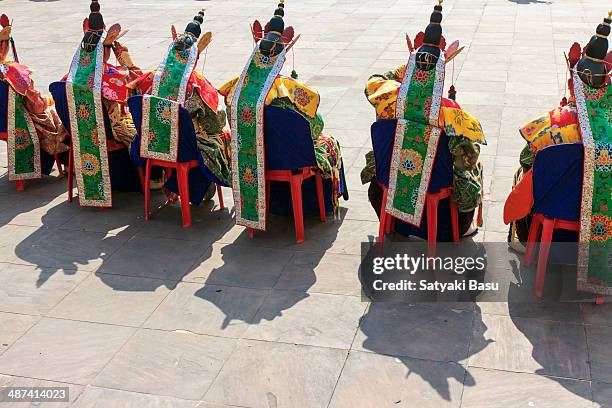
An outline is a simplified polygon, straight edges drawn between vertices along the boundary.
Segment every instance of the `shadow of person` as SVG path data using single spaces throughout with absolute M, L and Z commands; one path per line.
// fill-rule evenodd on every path
M 457 400 L 460 396 L 457 392 L 457 387 L 450 383 L 453 378 L 459 385 L 474 386 L 475 382 L 473 376 L 460 364 L 466 362 L 470 356 L 480 351 L 493 341 L 482 341 L 480 348 L 471 348 L 472 326 L 480 317 L 480 310 L 471 303 L 453 305 L 441 303 L 436 304 L 372 303 L 362 320 L 356 340 L 357 348 L 394 358 L 406 367 L 406 378 L 412 375 L 418 376 L 437 392 L 440 397 L 447 401 Z
M 95 274 L 108 286 L 119 291 L 154 291 L 162 285 L 172 290 L 204 260 L 209 259 L 212 254 L 212 243 L 221 238 L 231 227 L 231 213 L 226 209 L 220 210 L 214 201 L 207 201 L 198 206 L 191 206 L 193 225 L 186 229 L 182 226 L 180 205 L 176 203 L 159 206 L 159 210 L 154 211 L 150 221 L 146 222 L 140 216 L 136 223 L 132 225 L 133 229 L 128 235 L 133 235 L 112 256 L 101 265 Z M 117 279 L 117 275 L 144 279 Z M 142 201 L 139 201 L 138 213 L 142 213 Z M 163 200 L 163 194 L 157 194 L 159 200 Z
M 205 203 L 198 207 L 192 207 L 194 226 L 188 230 L 181 226 L 180 207 L 174 204 L 155 213 L 150 222 L 145 222 L 143 214 L 143 199 L 141 194 L 113 192 L 113 208 L 104 210 L 79 207 L 77 202 L 70 204 L 58 197 L 59 204 L 43 209 L 38 228 L 30 227 L 26 236 L 17 243 L 15 249 L 16 263 L 34 264 L 41 272 L 36 286 L 41 287 L 54 273 L 61 272 L 68 275 L 80 271 L 96 272 L 96 276 L 107 285 L 117 291 L 155 291 L 160 285 L 173 289 L 191 270 L 197 259 L 210 256 L 212 242 L 227 231 L 231 220 L 227 210 L 217 211 L 213 202 Z M 153 194 L 152 199 L 152 208 L 163 207 L 164 194 Z M 135 277 L 144 279 L 117 279 L 121 276 Z
M 314 215 L 304 216 L 306 240 L 303 244 L 296 244 L 293 219 L 286 216 L 269 215 L 266 232 L 256 232 L 253 240 L 249 239 L 247 230 L 239 226 L 234 228 L 238 233 L 229 244 L 213 243 L 213 253 L 209 261 L 203 260 L 189 277 L 195 281 L 202 282 L 206 285 L 196 292 L 195 296 L 214 304 L 225 316 L 221 329 L 225 329 L 235 320 L 255 325 L 264 320 L 271 321 L 283 315 L 284 311 L 289 309 L 310 296 L 307 292 L 317 281 L 318 268 L 326 269 L 320 273 L 327 274 L 327 265 L 320 265 L 327 252 L 335 244 L 347 210 L 341 207 L 338 219 L 328 219 L 324 224 Z M 244 307 L 235 306 L 241 301 L 230 302 L 218 293 L 236 288 L 245 289 L 265 294 L 273 293 L 276 288 L 291 292 L 267 308 L 253 308 L 258 313 L 244 314 Z M 346 272 L 355 274 L 359 265 L 356 261 L 354 270 Z M 262 301 L 262 297 L 256 296 L 252 301 Z
M 95 271 L 132 237 L 141 228 L 142 220 L 134 211 L 135 197 L 141 195 L 113 192 L 115 205 L 113 209 L 104 210 L 79 207 L 77 201 L 70 204 L 62 196 L 55 198 L 59 203 L 49 208 L 42 208 L 43 214 L 40 218 L 40 225 L 15 245 L 16 262 L 35 265 L 41 272 L 37 285 L 41 286 L 55 273 L 60 271 L 68 275 L 80 270 L 87 271 Z
M 474 338 L 473 326 L 483 326 L 480 308 L 474 302 L 479 291 L 459 290 L 453 292 L 425 289 L 420 283 L 449 282 L 462 281 L 465 276 L 442 270 L 430 271 L 423 267 L 412 274 L 406 271 L 385 277 L 383 282 L 400 282 L 405 279 L 414 282 L 416 289 L 408 289 L 391 293 L 373 292 L 367 288 L 372 284 L 364 262 L 361 272 L 361 279 L 365 293 L 374 300 L 363 317 L 352 348 L 394 358 L 396 362 L 401 362 L 407 369 L 405 377 L 417 376 L 426 383 L 445 401 L 456 401 L 460 399 L 462 386 L 475 386 L 475 380 L 465 366 L 471 356 L 484 350 L 493 340 Z M 437 243 L 436 256 L 445 260 L 450 253 L 455 255 L 487 257 L 485 246 L 466 238 L 460 246 Z M 384 252 L 379 253 L 376 245 L 370 252 L 392 258 L 397 254 L 405 254 L 418 258 L 427 252 L 426 243 L 421 241 L 385 243 Z M 476 273 L 472 271 L 468 276 L 471 281 L 483 282 L 487 279 L 484 272 Z M 406 384 L 397 378 L 398 387 Z M 431 391 L 427 390 L 420 393 L 424 395 Z M 388 270 L 378 277 L 387 275 Z
M 512 367 L 511 371 L 525 371 L 547 376 L 550 380 L 555 381 L 565 389 L 587 401 L 591 401 L 591 391 L 584 381 L 571 381 L 573 380 L 590 380 L 591 365 L 583 321 L 580 303 L 560 301 L 564 293 L 572 292 L 576 293 L 576 273 L 574 267 L 549 264 L 544 295 L 542 301 L 537 301 L 534 294 L 535 273 L 533 269 L 521 267 L 518 262 L 513 262 L 513 271 L 519 278 L 518 282 L 510 286 L 508 294 L 508 315 L 514 327 L 511 335 L 514 340 L 512 347 L 517 361 L 524 361 L 525 367 Z M 567 291 L 566 286 L 573 286 Z
M 36 180 L 27 180 L 25 190 L 21 191 L 16 191 L 14 182 L 8 180 L 8 173 L 2 173 L 0 177 L 0 217 L 0 227 L 7 224 L 27 226 L 39 226 L 41 214 L 48 207 L 65 201 L 66 187 L 66 177 L 44 176 L 40 179 Z M 56 213 L 57 219 L 51 222 L 54 226 L 58 225 L 68 220 L 72 216 L 66 210 L 65 214 Z

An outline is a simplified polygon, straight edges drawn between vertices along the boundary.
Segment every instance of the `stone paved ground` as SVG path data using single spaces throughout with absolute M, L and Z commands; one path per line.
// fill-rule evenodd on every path
M 341 141 L 352 200 L 344 204 L 341 220 L 321 224 L 314 218 L 307 219 L 307 243 L 296 246 L 290 219 L 275 217 L 270 231 L 250 242 L 243 229 L 232 226 L 230 213 L 209 205 L 194 209 L 194 228 L 182 230 L 177 206 L 158 210 L 149 224 L 143 221 L 141 195 L 116 195 L 114 210 L 94 211 L 66 204 L 64 181 L 53 177 L 29 184 L 26 192 L 16 193 L 6 177 L 6 147 L 0 149 L 0 381 L 0 385 L 69 384 L 75 407 L 335 407 L 573 407 L 612 406 L 612 308 L 571 305 L 548 308 L 516 304 L 440 305 L 369 305 L 360 301 L 358 279 L 359 243 L 375 236 L 377 225 L 358 175 L 370 143 L 368 129 L 374 117 L 361 92 L 369 74 L 393 68 L 407 59 L 404 35 L 425 29 L 432 1 L 288 0 L 286 20 L 304 35 L 296 47 L 295 64 L 302 78 L 320 91 L 328 130 Z M 608 8 L 603 0 L 447 0 L 443 27 L 448 40 L 460 39 L 467 49 L 454 64 L 460 103 L 481 120 L 490 144 L 482 151 L 486 172 L 486 226 L 476 240 L 503 241 L 507 230 L 500 218 L 522 144 L 515 129 L 524 121 L 555 106 L 563 93 L 565 77 L 563 53 L 575 39 L 585 43 Z M 118 21 L 131 29 L 125 40 L 138 64 L 148 68 L 158 63 L 168 42 L 171 22 L 182 28 L 200 7 L 209 7 L 205 25 L 215 36 L 203 71 L 216 86 L 239 72 L 252 45 L 248 25 L 254 18 L 269 19 L 276 1 L 102 0 L 106 24 Z M 2 0 L 0 10 L 14 19 L 14 34 L 22 61 L 36 69 L 35 78 L 40 88 L 63 75 L 79 39 L 88 1 L 80 0 Z

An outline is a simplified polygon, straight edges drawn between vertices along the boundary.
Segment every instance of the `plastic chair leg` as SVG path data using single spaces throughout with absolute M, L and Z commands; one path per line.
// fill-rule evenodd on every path
M 535 286 L 535 294 L 538 299 L 542 298 L 543 292 L 546 273 L 549 253 L 553 236 L 554 226 L 554 221 L 551 219 L 544 219 L 542 235 L 537 268 Z
M 189 191 L 189 182 L 188 180 L 189 168 L 187 163 L 179 163 L 179 166 L 177 170 L 178 183 L 183 223 L 183 227 L 187 228 L 191 227 L 192 223 L 190 210 Z
M 528 240 L 524 257 L 523 262 L 526 267 L 531 266 L 535 249 L 535 246 L 542 226 L 540 216 L 536 215 L 532 217 L 531 225 L 528 236 Z
M 381 250 L 384 242 L 385 234 L 386 223 L 387 217 L 391 217 L 386 213 L 387 199 L 387 193 L 388 189 L 383 186 L 383 193 L 381 209 L 380 214 L 379 227 L 379 231 L 378 242 L 380 247 L 379 250 Z
M 296 241 L 299 245 L 304 242 L 304 221 L 303 217 L 302 194 L 302 174 L 292 174 L 290 182 L 295 227 L 296 231 Z
M 70 204 L 73 200 L 73 186 L 74 164 L 74 160 L 73 153 L 72 149 L 69 153 L 69 157 L 68 172 L 67 177 L 68 201 Z
M 145 211 L 145 219 L 147 222 L 150 218 L 150 191 L 151 169 L 152 165 L 149 159 L 146 164 L 143 189 L 144 189 Z
M 316 181 L 317 197 L 320 215 L 320 219 L 322 222 L 326 222 L 326 213 L 324 195 L 322 176 L 318 171 L 315 176 Z
M 453 240 L 456 243 L 460 243 L 459 228 L 458 210 L 456 204 L 451 196 L 450 198 L 449 196 L 451 213 L 452 228 Z
M 217 193 L 219 202 L 220 210 L 222 210 L 226 207 L 224 205 L 223 194 L 222 189 L 220 185 L 218 185 L 216 186 L 217 190 Z
M 437 236 L 437 215 L 438 209 L 439 199 L 437 195 L 433 195 L 427 194 L 426 200 L 427 206 L 428 235 L 428 253 L 429 257 L 435 257 L 436 250 Z
M 25 181 L 21 180 L 17 180 L 19 181 L 15 181 L 16 190 L 19 191 L 24 191 L 25 189 Z

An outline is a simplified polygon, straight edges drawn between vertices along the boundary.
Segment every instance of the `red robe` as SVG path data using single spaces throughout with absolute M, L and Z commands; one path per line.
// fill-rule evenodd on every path
M 212 111 L 216 113 L 218 108 L 219 96 L 217 89 L 205 78 L 201 75 L 193 71 L 189 79 L 187 87 L 187 96 L 192 95 L 194 91 L 198 93 L 202 100 Z M 156 70 L 156 68 L 150 72 L 141 75 L 127 85 L 128 88 L 136 90 L 141 94 L 150 94 Z
M 69 149 L 67 145 L 63 143 L 69 136 L 54 108 L 52 107 L 53 102 L 44 97 L 34 86 L 34 82 L 31 77 L 32 71 L 27 66 L 10 61 L 4 61 L 0 63 L 0 80 L 4 81 L 18 94 L 23 96 L 24 107 L 32 119 L 41 146 L 48 154 L 53 155 L 67 151 Z

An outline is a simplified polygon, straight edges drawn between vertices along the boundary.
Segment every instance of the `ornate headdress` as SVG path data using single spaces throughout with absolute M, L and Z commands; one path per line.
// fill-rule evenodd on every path
M 174 26 L 171 27 L 174 44 L 175 48 L 181 50 L 192 47 L 197 42 L 199 52 L 202 52 L 210 43 L 212 39 L 212 32 L 207 32 L 200 38 L 202 32 L 201 25 L 203 24 L 205 15 L 205 9 L 201 9 L 193 19 L 187 26 L 183 34 L 178 35 Z
M 88 17 L 84 19 L 83 24 L 84 38 L 83 36 L 82 44 L 86 51 L 91 52 L 95 49 L 106 27 L 100 9 L 99 0 L 91 0 L 90 9 L 90 13 Z M 107 47 L 111 47 L 113 43 L 126 34 L 128 30 L 122 31 L 120 24 L 113 24 L 108 30 L 103 46 Z
M 438 0 L 438 4 L 435 6 L 430 18 L 430 22 L 424 32 L 420 32 L 416 35 L 413 43 L 407 33 L 406 38 L 410 52 L 417 51 L 417 68 L 424 70 L 430 70 L 435 66 L 442 50 L 445 54 L 445 63 L 449 62 L 462 51 L 464 47 L 459 48 L 459 41 L 454 41 L 447 49 L 445 37 L 442 34 L 442 28 L 441 24 L 442 18 L 442 4 L 443 0 Z
M 92 52 L 98 44 L 105 27 L 104 19 L 100 11 L 100 5 L 98 0 L 91 0 L 89 16 L 83 22 L 84 38 L 83 36 L 82 45 L 87 52 Z
M 419 69 L 428 70 L 432 69 L 436 64 L 441 52 L 445 53 L 445 62 L 448 63 L 460 53 L 465 47 L 459 47 L 459 40 L 455 41 L 447 47 L 445 38 L 442 34 L 442 28 L 441 24 L 442 18 L 442 0 L 438 0 L 438 4 L 435 6 L 430 18 L 430 22 L 425 31 L 417 34 L 414 39 L 414 45 L 407 33 L 406 38 L 410 53 L 417 51 L 417 66 Z
M 252 26 L 252 33 L 255 44 L 261 41 L 260 48 L 261 52 L 266 55 L 271 56 L 277 55 L 283 48 L 290 51 L 301 35 L 295 36 L 295 32 L 292 26 L 286 27 L 283 20 L 284 14 L 284 0 L 280 0 L 274 15 L 264 28 L 258 20 L 255 20 Z
M 612 11 L 610 11 L 607 18 L 604 18 L 603 22 L 599 24 L 596 30 L 596 34 L 592 36 L 588 44 L 582 49 L 578 43 L 574 43 L 571 47 L 566 59 L 571 73 L 575 66 L 581 80 L 592 87 L 600 88 L 606 84 L 606 79 L 612 69 L 612 52 L 608 52 L 608 37 L 611 30 L 610 25 L 612 21 Z

